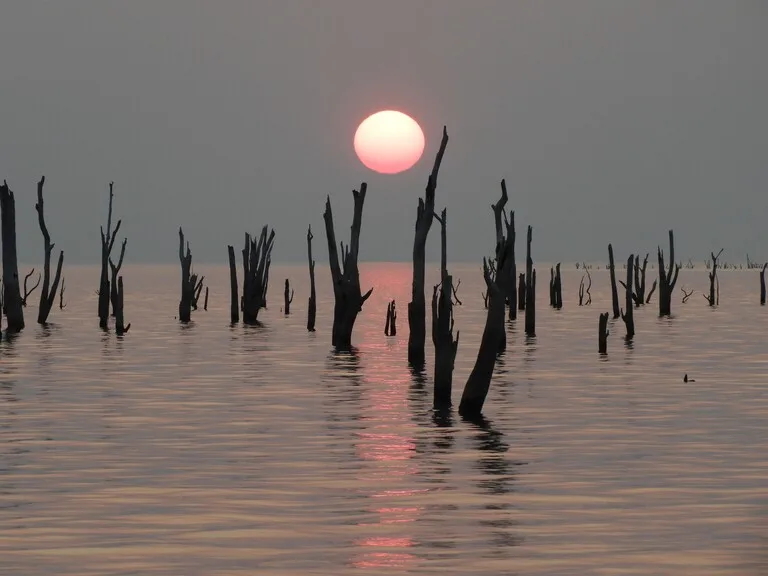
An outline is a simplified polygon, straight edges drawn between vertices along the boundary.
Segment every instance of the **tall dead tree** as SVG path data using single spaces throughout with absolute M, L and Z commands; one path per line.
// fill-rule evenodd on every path
M 476 362 L 464 388 L 458 412 L 463 416 L 472 418 L 480 415 L 489 389 L 501 340 L 505 333 L 504 320 L 506 287 L 503 283 L 515 280 L 509 273 L 511 255 L 511 238 L 506 241 L 496 254 L 497 263 L 496 272 L 494 276 L 485 258 L 483 264 L 483 272 L 489 298 L 489 303 L 485 325 Z M 530 300 L 526 302 L 526 325 L 528 322 L 528 314 L 534 310 L 534 306 Z M 532 268 L 529 249 L 526 267 Z M 529 248 L 532 231 L 529 225 L 528 232 L 528 242 Z M 535 270 L 531 278 L 535 287 Z
M 626 328 L 626 340 L 628 341 L 632 339 L 635 333 L 634 329 L 633 308 L 633 300 L 632 285 L 633 271 L 634 255 L 630 255 L 628 258 L 626 269 L 627 270 L 626 281 L 623 285 L 625 289 L 625 309 L 621 311 L 621 317 L 625 324 Z
M 100 321 L 100 327 L 106 329 L 108 325 L 111 292 L 110 291 L 110 282 L 108 268 L 112 249 L 114 245 L 115 238 L 121 225 L 121 220 L 118 220 L 114 230 L 111 229 L 113 200 L 114 195 L 113 190 L 114 182 L 110 182 L 109 187 L 109 199 L 108 218 L 106 231 L 101 226 L 101 268 L 98 307 L 98 313 Z
M 719 283 L 717 277 L 717 261 L 723 250 L 722 248 L 716 256 L 713 251 L 711 252 L 712 264 L 712 268 L 709 274 L 710 286 L 709 295 L 704 295 L 708 302 L 710 307 L 713 307 L 719 304 Z
M 674 239 L 673 230 L 669 230 L 669 242 L 670 246 L 669 259 L 669 267 L 666 271 L 663 252 L 658 246 L 658 269 L 659 279 L 658 283 L 659 295 L 659 316 L 667 316 L 671 315 L 671 298 L 678 276 L 681 267 L 675 263 L 674 254 Z
M 532 227 L 528 225 L 527 236 L 526 276 L 526 293 L 525 316 L 525 333 L 529 336 L 535 336 L 535 296 L 536 276 L 531 255 L 532 231 Z
M 424 199 L 419 198 L 415 228 L 413 255 L 413 265 L 412 298 L 407 307 L 409 328 L 408 353 L 408 362 L 415 366 L 422 366 L 424 362 L 426 333 L 425 272 L 425 250 L 428 233 L 431 227 L 434 214 L 435 195 L 439 170 L 448 141 L 447 128 L 444 127 L 441 143 L 434 162 L 426 187 Z
M 242 252 L 243 262 L 243 322 L 247 324 L 256 324 L 260 309 L 266 307 L 266 296 L 268 287 L 269 271 L 271 264 L 271 254 L 274 244 L 275 232 L 264 225 L 258 240 L 254 239 L 246 232 L 244 248 Z
M 768 267 L 768 263 L 765 263 L 762 268 L 760 274 L 760 304 L 765 306 L 766 300 L 766 291 L 765 272 Z
M 202 279 L 198 283 L 197 276 L 192 273 L 192 256 L 189 244 L 185 239 L 181 226 L 179 229 L 179 258 L 181 266 L 181 297 L 179 305 L 179 321 L 183 323 L 190 322 L 192 308 L 196 309 L 196 302 L 199 297 L 200 291 L 202 287 Z M 122 250 L 120 261 L 122 262 Z
M 512 280 L 503 284 L 508 287 L 505 296 L 508 307 L 508 320 L 515 320 L 517 316 L 517 286 L 514 280 L 517 276 L 514 252 L 515 236 L 516 236 L 514 219 L 515 213 L 511 211 L 508 219 L 505 207 L 508 201 L 508 194 L 506 186 L 505 179 L 501 179 L 501 196 L 499 201 L 491 206 L 494 216 L 496 239 L 495 253 L 499 250 L 501 245 L 509 238 L 511 242 L 512 248 L 511 262 L 509 268 Z M 504 228 L 502 228 L 502 216 L 504 223 Z
M 459 332 L 457 331 L 455 341 L 453 337 L 454 320 L 453 313 L 453 287 L 452 278 L 447 269 L 447 222 L 446 209 L 443 209 L 440 217 L 434 215 L 441 225 L 441 282 L 433 288 L 431 305 L 432 309 L 432 338 L 435 349 L 434 384 L 434 408 L 446 408 L 451 406 L 452 377 L 459 340 Z
M 526 278 L 524 273 L 520 273 L 518 281 L 518 291 L 517 289 L 518 296 L 518 311 L 525 311 L 526 295 Z
M 316 296 L 315 273 L 315 261 L 312 256 L 312 245 L 313 235 L 311 231 L 311 227 L 309 225 L 307 235 L 308 259 L 309 266 L 310 286 L 310 294 L 308 304 L 308 309 L 307 330 L 311 332 L 315 332 L 316 310 Z
M 620 310 L 618 296 L 618 292 L 615 274 L 615 265 L 612 245 L 609 243 L 608 247 L 611 290 L 612 298 L 613 318 L 615 319 L 620 317 Z
M 562 289 L 561 268 L 561 264 L 557 263 L 555 268 L 554 283 L 554 308 L 558 310 L 562 309 L 563 304 L 562 301 Z
M 290 288 L 290 284 L 289 279 L 286 279 L 284 287 L 284 313 L 286 316 L 290 314 L 290 304 L 292 303 L 294 295 L 294 291 Z
M 231 323 L 235 324 L 239 322 L 239 312 L 240 308 L 239 303 L 238 290 L 237 269 L 234 248 L 232 245 L 228 245 L 228 253 L 230 273 L 231 305 Z
M 50 268 L 51 254 L 55 245 L 52 241 L 45 221 L 44 212 L 43 187 L 45 182 L 44 175 L 37 184 L 37 202 L 35 206 L 38 216 L 38 221 L 40 229 L 44 239 L 44 260 L 43 283 L 40 296 L 40 300 L 38 314 L 38 323 L 42 325 L 46 324 L 50 312 L 54 305 L 58 290 L 62 270 L 64 255 L 63 251 L 60 251 L 56 271 L 53 278 L 53 282 L 51 285 L 51 272 Z
M 4 294 L 3 301 L 7 322 L 7 332 L 12 334 L 21 332 L 25 326 L 23 312 L 22 296 L 20 292 L 18 269 L 16 238 L 15 205 L 14 193 L 10 190 L 5 180 L 0 188 L 0 222 L 2 241 L 3 278 Z
M 329 262 L 334 292 L 334 316 L 332 332 L 332 345 L 338 349 L 351 349 L 351 336 L 357 316 L 366 300 L 370 297 L 373 287 L 365 294 L 361 293 L 358 265 L 359 249 L 359 241 L 362 222 L 362 213 L 368 184 L 363 181 L 359 191 L 353 189 L 354 207 L 350 243 L 346 248 L 342 242 L 340 246 L 342 254 L 340 260 L 336 240 L 330 198 L 328 197 L 323 215 L 329 252 Z
M 610 334 L 608 328 L 608 321 L 609 315 L 606 311 L 606 313 L 601 313 L 599 316 L 598 346 L 599 354 L 603 355 L 607 354 L 607 339 Z

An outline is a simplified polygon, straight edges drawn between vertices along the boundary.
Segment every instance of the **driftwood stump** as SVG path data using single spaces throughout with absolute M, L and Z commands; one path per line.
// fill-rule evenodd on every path
M 110 300 L 112 307 L 112 316 L 116 315 L 117 302 L 118 298 L 117 281 L 118 276 L 123 263 L 127 242 L 127 238 L 124 238 L 121 247 L 120 254 L 117 265 L 113 262 L 110 255 L 108 260 L 110 271 L 111 282 L 110 285 Z
M 634 255 L 630 255 L 628 258 L 626 270 L 627 270 L 626 281 L 623 285 L 625 289 L 625 309 L 620 311 L 622 320 L 624 321 L 626 328 L 626 340 L 631 341 L 635 333 L 634 327 L 633 310 L 633 300 L 632 283 L 633 273 Z
M 264 226 L 257 242 L 246 232 L 244 248 L 242 252 L 243 262 L 243 322 L 247 324 L 257 324 L 259 311 L 267 305 L 266 299 L 271 261 L 271 254 L 274 244 L 275 232 Z
M 44 260 L 43 285 L 41 291 L 37 322 L 42 325 L 46 324 L 50 312 L 54 305 L 58 290 L 62 270 L 64 255 L 63 251 L 60 251 L 56 271 L 53 278 L 53 282 L 51 285 L 51 274 L 50 267 L 51 255 L 55 244 L 51 242 L 50 235 L 45 220 L 44 211 L 43 188 L 45 181 L 44 175 L 38 183 L 37 190 L 37 201 L 35 208 L 38 214 L 38 221 L 40 229 L 44 239 Z
M 526 287 L 525 291 L 526 295 L 525 312 L 525 332 L 527 336 L 535 336 L 535 292 L 536 278 L 531 255 L 532 231 L 532 227 L 528 225 L 527 236 L 526 276 Z
M 562 287 L 561 268 L 561 264 L 557 263 L 555 268 L 554 283 L 554 308 L 558 310 L 562 309 L 563 304 L 562 297 Z
M 308 302 L 308 308 L 307 329 L 310 333 L 315 331 L 316 312 L 316 296 L 315 273 L 315 261 L 312 256 L 312 246 L 313 234 L 309 225 L 307 235 L 308 259 L 309 266 L 310 286 L 310 294 Z
M 425 355 L 426 327 L 425 278 L 425 250 L 428 233 L 431 227 L 434 214 L 435 195 L 439 170 L 448 141 L 447 129 L 444 127 L 440 146 L 435 159 L 432 170 L 429 176 L 424 199 L 419 198 L 415 228 L 413 255 L 413 266 L 412 297 L 407 308 L 409 329 L 408 350 L 408 362 L 414 366 L 423 366 Z
M 396 323 L 397 315 L 396 308 L 396 304 L 395 300 L 390 300 L 387 305 L 386 317 L 385 326 L 385 332 L 384 330 L 386 336 L 395 336 L 397 333 Z
M 292 303 L 294 295 L 294 291 L 290 288 L 290 284 L 289 279 L 286 279 L 284 286 L 284 313 L 286 316 L 290 314 L 290 304 Z
M 115 311 L 115 327 L 117 336 L 121 336 L 127 333 L 131 326 L 130 322 L 126 327 L 124 323 L 124 295 L 123 280 L 122 276 L 119 276 L 117 282 L 118 288 L 117 295 L 117 307 Z
M 431 303 L 432 317 L 432 339 L 435 350 L 434 383 L 434 407 L 438 409 L 451 407 L 452 383 L 452 377 L 459 340 L 459 333 L 457 331 L 455 341 L 453 335 L 454 322 L 453 311 L 453 298 L 454 294 L 452 277 L 447 271 L 447 213 L 444 208 L 440 217 L 434 215 L 441 225 L 441 280 L 439 284 L 434 286 Z
M 673 230 L 669 230 L 669 242 L 670 246 L 669 261 L 669 268 L 665 271 L 665 264 L 663 252 L 659 246 L 657 253 L 658 257 L 658 273 L 659 277 L 658 281 L 659 297 L 659 317 L 671 316 L 671 298 L 678 276 L 681 267 L 675 263 L 674 256 L 674 241 Z
M 5 181 L 0 188 L 0 221 L 2 241 L 3 281 L 3 309 L 6 315 L 7 323 L 7 333 L 13 334 L 21 332 L 25 326 L 23 311 L 23 305 L 19 282 L 16 237 L 15 206 L 14 194 Z
M 721 249 L 716 256 L 713 251 L 711 252 L 712 268 L 710 274 L 709 272 L 710 287 L 708 296 L 704 295 L 708 302 L 710 307 L 713 307 L 719 304 L 719 282 L 717 276 L 717 261 L 724 249 Z
M 760 304 L 765 306 L 766 300 L 766 291 L 765 272 L 768 267 L 768 263 L 765 263 L 762 268 L 760 272 Z
M 366 300 L 370 297 L 373 287 L 365 294 L 361 293 L 358 265 L 359 249 L 359 241 L 362 222 L 362 213 L 368 184 L 363 181 L 359 191 L 353 189 L 354 207 L 350 244 L 346 248 L 341 244 L 342 255 L 340 260 L 336 240 L 330 198 L 327 199 L 323 216 L 325 224 L 329 255 L 329 262 L 334 292 L 334 316 L 332 332 L 332 345 L 338 350 L 351 350 L 351 336 L 357 316 Z
M 620 317 L 620 310 L 618 296 L 618 292 L 615 274 L 615 265 L 612 244 L 609 243 L 608 247 L 611 290 L 612 299 L 613 317 L 615 319 Z
M 198 280 L 197 276 L 192 271 L 192 257 L 189 242 L 185 242 L 185 238 L 181 226 L 179 229 L 179 257 L 181 268 L 181 296 L 179 306 L 179 321 L 183 323 L 188 323 L 191 319 L 191 311 L 197 308 L 197 303 L 202 287 L 203 279 Z M 120 262 L 122 262 L 122 250 L 121 255 Z
M 524 273 L 520 273 L 518 281 L 518 288 L 517 292 L 518 296 L 518 311 L 525 311 L 526 295 L 526 277 Z
M 231 308 L 231 323 L 235 324 L 239 322 L 239 301 L 238 290 L 237 269 L 234 248 L 232 245 L 228 245 L 228 251 L 230 274 Z
M 607 339 L 609 335 L 608 327 L 608 321 L 609 315 L 607 312 L 599 314 L 599 323 L 598 342 L 599 354 L 607 354 Z

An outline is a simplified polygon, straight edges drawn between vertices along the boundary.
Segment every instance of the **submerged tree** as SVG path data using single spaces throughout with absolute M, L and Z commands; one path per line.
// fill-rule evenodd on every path
M 231 307 L 230 313 L 231 317 L 231 323 L 235 324 L 239 322 L 239 309 L 240 311 L 238 292 L 237 267 L 234 249 L 232 245 L 228 245 L 228 254 L 230 274 Z
M 21 332 L 25 326 L 23 311 L 23 305 L 19 282 L 16 239 L 15 204 L 14 194 L 5 181 L 0 188 L 0 221 L 2 241 L 3 281 L 3 307 L 7 320 L 7 332 L 12 334 Z
M 622 283 L 625 289 L 625 309 L 620 311 L 622 320 L 624 321 L 626 328 L 626 340 L 630 341 L 633 337 L 635 333 L 634 329 L 633 308 L 633 301 L 632 284 L 634 255 L 629 255 L 626 268 L 627 272 L 626 281 Z
M 308 257 L 310 282 L 310 294 L 308 304 L 308 314 L 307 327 L 308 331 L 313 332 L 315 331 L 316 310 L 316 297 L 315 274 L 315 261 L 312 256 L 312 245 L 313 235 L 311 231 L 311 226 L 309 226 L 307 234 Z
M 491 205 L 494 215 L 494 220 L 496 236 L 496 244 L 495 251 L 498 251 L 498 247 L 506 241 L 506 238 L 510 238 L 512 248 L 511 261 L 509 266 L 509 270 L 512 280 L 503 282 L 507 288 L 507 292 L 505 296 L 508 307 L 508 320 L 515 320 L 517 317 L 517 286 L 514 280 L 517 276 L 514 250 L 516 233 L 514 220 L 515 212 L 511 211 L 508 220 L 505 208 L 508 201 L 508 196 L 505 179 L 501 179 L 501 199 L 496 203 Z M 506 227 L 502 228 L 502 215 Z
M 448 141 L 447 128 L 444 127 L 441 143 L 434 162 L 427 184 L 424 199 L 419 198 L 415 228 L 413 255 L 413 265 L 412 298 L 407 307 L 409 328 L 408 351 L 408 362 L 416 367 L 424 365 L 426 331 L 425 274 L 425 250 L 428 233 L 431 227 L 434 214 L 435 195 L 439 170 Z
M 191 319 L 191 311 L 197 309 L 197 302 L 202 289 L 204 277 L 198 280 L 198 276 L 192 272 L 192 256 L 189 244 L 185 240 L 182 228 L 180 226 L 179 231 L 179 258 L 181 266 L 181 297 L 179 305 L 179 320 L 183 323 L 188 323 Z M 122 261 L 122 252 L 120 260 Z
M 440 283 L 433 288 L 432 301 L 432 338 L 435 349 L 434 388 L 434 408 L 446 408 L 451 406 L 452 378 L 456 354 L 459 342 L 459 332 L 457 331 L 455 341 L 453 335 L 454 322 L 453 311 L 453 302 L 454 292 L 452 278 L 447 269 L 447 220 L 446 209 L 443 209 L 441 216 L 434 215 L 441 225 L 441 266 Z
M 111 229 L 112 217 L 113 199 L 114 195 L 113 190 L 114 182 L 110 182 L 109 187 L 109 199 L 108 218 L 106 231 L 101 226 L 101 268 L 98 307 L 98 313 L 100 321 L 100 327 L 105 330 L 108 325 L 110 302 L 110 281 L 108 271 L 108 267 L 110 263 L 110 258 L 116 236 L 122 221 L 118 220 L 114 230 Z M 115 293 L 115 299 L 120 297 Z M 117 316 L 116 310 L 114 315 Z
M 658 269 L 659 279 L 658 283 L 659 293 L 659 316 L 671 316 L 671 298 L 678 276 L 681 267 L 675 263 L 674 256 L 674 241 L 673 230 L 669 230 L 669 242 L 670 246 L 669 259 L 669 268 L 665 271 L 665 264 L 663 252 L 659 246 L 658 251 Z
M 716 256 L 713 251 L 711 252 L 712 264 L 712 268 L 709 274 L 710 286 L 709 295 L 703 295 L 708 302 L 710 307 L 713 307 L 719 304 L 719 282 L 717 276 L 717 271 L 718 259 L 724 250 L 722 248 Z
M 525 291 L 526 295 L 525 312 L 525 332 L 527 336 L 535 336 L 535 299 L 536 273 L 533 267 L 533 263 L 531 255 L 532 231 L 532 227 L 528 225 L 527 236 L 526 276 L 526 287 Z
M 350 244 L 346 247 L 341 243 L 341 260 L 339 256 L 335 234 L 330 198 L 328 197 L 323 215 L 329 252 L 329 262 L 334 292 L 334 316 L 332 332 L 332 345 L 338 349 L 351 349 L 351 336 L 357 316 L 366 300 L 370 297 L 373 288 L 364 294 L 361 293 L 358 264 L 359 248 L 359 240 L 362 222 L 362 212 L 368 184 L 363 181 L 359 191 L 353 189 L 354 207 Z
M 765 263 L 762 268 L 760 272 L 760 304 L 765 306 L 766 300 L 766 291 L 765 272 L 768 267 L 768 263 Z
M 43 285 L 41 290 L 38 316 L 37 320 L 39 324 L 46 324 L 50 312 L 54 305 L 58 290 L 62 270 L 64 255 L 63 251 L 60 251 L 56 271 L 53 278 L 53 282 L 51 285 L 51 272 L 50 268 L 51 254 L 55 245 L 51 242 L 51 238 L 45 222 L 44 211 L 43 188 L 45 181 L 44 175 L 38 183 L 37 192 L 37 201 L 35 208 L 38 214 L 38 221 L 40 229 L 44 239 L 44 260 Z
M 396 336 L 397 332 L 396 319 L 397 321 L 396 302 L 394 299 L 388 302 L 386 315 L 385 326 L 385 336 Z
M 598 345 L 599 354 L 603 355 L 607 354 L 607 339 L 609 335 L 608 327 L 608 319 L 609 315 L 607 312 L 599 315 Z
M 611 288 L 612 300 L 613 318 L 615 319 L 620 317 L 620 311 L 617 286 L 615 274 L 615 265 L 612 244 L 609 243 L 608 247 L 609 259 L 610 280 Z
M 294 291 L 290 287 L 290 280 L 286 278 L 284 286 L 284 312 L 285 316 L 290 315 L 290 304 L 292 303 L 294 295 Z
M 121 336 L 127 333 L 131 326 L 130 322 L 126 327 L 124 323 L 124 296 L 123 279 L 120 275 L 117 280 L 118 291 L 117 292 L 117 307 L 115 311 L 115 327 L 117 336 Z
M 266 298 L 271 260 L 271 254 L 274 244 L 275 232 L 264 225 L 258 240 L 253 239 L 247 232 L 245 236 L 245 244 L 242 252 L 243 262 L 243 301 L 242 305 L 243 317 L 243 322 L 247 324 L 256 324 L 260 309 L 266 307 Z

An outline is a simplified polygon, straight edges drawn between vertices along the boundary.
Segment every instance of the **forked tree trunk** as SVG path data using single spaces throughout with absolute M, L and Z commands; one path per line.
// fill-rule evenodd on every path
M 118 220 L 114 230 L 111 229 L 113 199 L 114 195 L 113 190 L 114 182 L 110 182 L 109 187 L 109 202 L 107 228 L 106 233 L 103 227 L 100 228 L 101 236 L 101 268 L 98 305 L 99 324 L 102 329 L 106 329 L 108 325 L 111 291 L 110 288 L 109 269 L 110 257 L 111 253 L 117 233 L 121 225 L 121 220 Z
M 620 317 L 620 311 L 617 286 L 615 274 L 615 265 L 612 245 L 609 243 L 608 247 L 611 290 L 612 299 L 613 317 L 615 319 Z
M 25 326 L 23 311 L 23 305 L 19 282 L 16 240 L 15 203 L 14 194 L 9 188 L 5 180 L 0 188 L 0 223 L 2 242 L 4 309 L 7 320 L 7 332 L 12 334 L 21 332 Z
M 311 332 L 315 332 L 316 310 L 316 296 L 315 273 L 315 262 L 312 256 L 312 244 L 313 236 L 310 225 L 307 234 L 308 260 L 309 265 L 310 287 L 310 294 L 308 304 L 308 309 L 307 330 Z
M 625 310 L 621 310 L 621 315 L 626 327 L 626 340 L 630 341 L 633 337 L 635 333 L 634 327 L 633 310 L 633 300 L 632 285 L 633 271 L 634 255 L 629 255 L 627 263 L 627 268 L 625 288 Z
M 44 263 L 43 284 L 40 297 L 38 316 L 38 323 L 42 325 L 46 324 L 50 312 L 54 305 L 58 290 L 58 286 L 60 281 L 63 263 L 64 253 L 60 251 L 56 270 L 52 285 L 50 279 L 50 266 L 51 254 L 55 245 L 51 240 L 46 224 L 44 214 L 43 186 L 45 181 L 44 175 L 38 183 L 37 194 L 37 202 L 35 206 L 38 216 L 38 221 L 44 240 Z
M 526 276 L 526 282 L 525 327 L 525 333 L 529 336 L 535 336 L 535 289 L 536 279 L 531 254 L 532 232 L 532 227 L 528 225 L 527 236 Z
M 658 258 L 658 269 L 659 278 L 658 282 L 659 298 L 659 317 L 671 316 L 671 297 L 679 274 L 680 268 L 675 262 L 674 257 L 674 241 L 673 230 L 669 230 L 669 242 L 670 246 L 669 261 L 669 268 L 665 271 L 665 263 L 663 253 L 659 247 L 657 252 Z
M 713 251 L 711 252 L 712 264 L 712 268 L 709 274 L 710 285 L 709 296 L 705 296 L 711 308 L 719 304 L 719 294 L 716 293 L 716 286 L 720 284 L 717 279 L 717 261 L 723 250 L 722 248 L 716 256 Z
M 434 388 L 434 407 L 438 409 L 451 407 L 452 377 L 459 340 L 459 333 L 453 338 L 454 319 L 453 314 L 453 290 L 452 277 L 447 270 L 447 220 L 446 211 L 444 208 L 440 217 L 434 216 L 441 223 L 441 282 L 433 288 L 431 305 L 432 309 L 432 338 L 435 349 Z
M 447 130 L 444 126 L 441 143 L 434 162 L 432 172 L 429 176 L 424 199 L 419 198 L 415 231 L 413 253 L 413 265 L 412 298 L 407 307 L 409 328 L 408 351 L 408 362 L 414 366 L 423 366 L 425 356 L 426 324 L 425 284 L 425 250 L 428 233 L 431 227 L 434 214 L 435 195 L 439 170 L 448 141 Z
M 599 314 L 599 327 L 598 338 L 599 346 L 598 346 L 600 354 L 607 354 L 607 338 L 609 334 L 608 327 L 607 329 L 608 323 L 609 314 L 607 312 Z
M 232 245 L 228 245 L 228 251 L 230 274 L 231 302 L 231 323 L 235 324 L 239 322 L 239 303 L 238 290 L 237 269 L 234 248 Z
M 508 219 L 505 207 L 508 201 L 508 194 L 506 186 L 505 179 L 501 179 L 501 198 L 497 203 L 491 205 L 494 215 L 494 220 L 496 236 L 496 243 L 494 252 L 496 253 L 502 248 L 506 238 L 510 238 L 512 249 L 512 253 L 509 271 L 511 278 L 509 282 L 505 280 L 504 285 L 508 287 L 505 296 L 506 302 L 508 306 L 508 320 L 515 320 L 517 316 L 517 287 L 515 280 L 517 276 L 515 259 L 514 255 L 515 235 L 514 211 L 511 212 Z M 504 221 L 505 229 L 502 228 L 502 215 Z
M 269 271 L 271 263 L 271 254 L 274 244 L 275 232 L 264 225 L 257 241 L 251 238 L 250 234 L 245 233 L 245 244 L 242 252 L 244 273 L 243 284 L 243 322 L 247 324 L 253 324 L 257 323 L 260 309 L 266 307 L 266 297 L 268 286 Z
M 330 198 L 327 198 L 325 210 L 323 215 L 329 251 L 329 262 L 334 292 L 334 316 L 332 332 L 332 344 L 335 348 L 345 350 L 351 349 L 351 336 L 357 316 L 366 300 L 370 297 L 373 287 L 366 294 L 361 294 L 358 265 L 359 247 L 359 240 L 362 222 L 362 213 L 368 184 L 363 182 L 359 191 L 353 189 L 354 209 L 350 243 L 346 248 L 341 244 L 342 255 L 340 260 L 336 240 Z

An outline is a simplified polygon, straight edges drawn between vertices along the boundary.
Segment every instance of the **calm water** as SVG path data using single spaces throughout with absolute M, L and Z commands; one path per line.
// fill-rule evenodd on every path
M 537 338 L 526 342 L 520 321 L 509 328 L 508 352 L 499 360 L 482 423 L 467 423 L 455 416 L 438 420 L 431 412 L 431 344 L 427 378 L 412 374 L 406 364 L 410 264 L 368 264 L 363 270 L 363 285 L 376 287 L 355 328 L 356 356 L 330 353 L 331 294 L 327 267 L 318 263 L 318 333 L 306 333 L 306 267 L 273 267 L 269 306 L 261 327 L 228 326 L 228 276 L 225 267 L 197 266 L 211 281 L 210 311 L 194 313 L 195 324 L 182 328 L 174 319 L 178 300 L 179 266 L 125 267 L 126 319 L 134 325 L 124 339 L 98 331 L 96 313 L 96 268 L 67 268 L 67 309 L 53 311 L 54 326 L 44 330 L 35 324 L 36 304 L 27 309 L 28 329 L 14 341 L 0 343 L 0 573 L 19 575 L 287 575 L 291 574 L 624 575 L 756 575 L 768 572 L 768 381 L 768 309 L 758 306 L 758 272 L 722 271 L 720 309 L 709 309 L 700 293 L 709 285 L 705 270 L 682 270 L 678 284 L 698 290 L 685 306 L 675 294 L 672 320 L 658 320 L 655 305 L 637 311 L 635 345 L 624 347 L 622 322 L 613 325 L 607 360 L 597 355 L 597 313 L 610 310 L 607 270 L 593 271 L 593 306 L 577 307 L 579 273 L 569 266 L 564 275 L 565 309 L 549 310 L 546 267 L 539 266 Z M 462 282 L 456 324 L 462 336 L 453 380 L 456 403 L 474 361 L 484 321 L 479 266 L 451 266 Z M 383 335 L 386 301 L 395 297 L 400 309 L 398 337 Z M 281 315 L 282 281 L 289 276 L 297 286 L 291 317 Z M 685 371 L 697 382 L 683 384 Z

